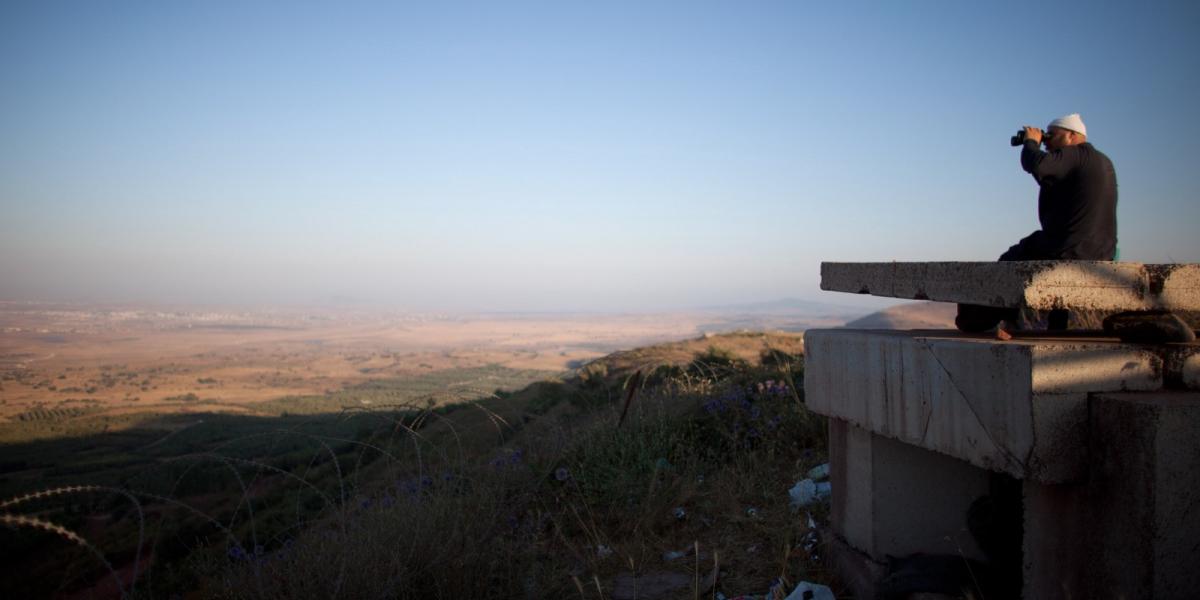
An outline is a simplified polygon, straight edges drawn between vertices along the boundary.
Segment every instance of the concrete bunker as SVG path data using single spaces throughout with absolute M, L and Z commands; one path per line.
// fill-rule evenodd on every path
M 947 331 L 870 331 L 837 329 L 807 331 L 805 393 L 809 408 L 830 418 L 832 555 L 837 569 L 859 598 L 887 597 L 905 577 L 920 591 L 922 574 L 949 580 L 962 576 L 999 598 L 1191 598 L 1200 585 L 1200 435 L 1200 343 L 1130 344 L 1095 330 L 1018 331 L 1009 339 Z M 1185 316 L 1193 328 L 1200 303 L 1200 265 L 1154 265 L 1041 261 L 1034 263 L 823 263 L 821 289 L 886 296 L 1017 307 L 1026 315 L 1057 308 L 1095 317 L 1128 310 L 1169 310 Z

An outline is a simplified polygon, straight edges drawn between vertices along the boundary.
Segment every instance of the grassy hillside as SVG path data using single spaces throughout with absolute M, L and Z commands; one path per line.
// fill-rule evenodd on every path
M 486 598 L 545 597 L 610 598 L 638 572 L 644 585 L 666 573 L 692 581 L 667 597 L 693 597 L 701 587 L 735 594 L 765 591 L 775 578 L 822 580 L 826 577 L 805 517 L 789 510 L 787 489 L 809 468 L 824 461 L 825 423 L 803 409 L 801 339 L 793 335 L 731 334 L 615 353 L 564 376 L 446 406 L 418 397 L 354 406 L 335 413 L 290 410 L 281 399 L 279 416 L 183 415 L 158 423 L 90 436 L 6 446 L 0 472 L 3 520 L 3 597 L 53 596 L 158 597 L 187 592 L 202 597 Z

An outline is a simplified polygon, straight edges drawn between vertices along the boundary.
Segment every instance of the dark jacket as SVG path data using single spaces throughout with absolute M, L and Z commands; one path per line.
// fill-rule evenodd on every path
M 1039 183 L 1038 213 L 1043 232 L 1039 259 L 1114 260 L 1117 246 L 1116 208 L 1117 204 L 1117 182 L 1114 168 L 1109 158 L 1087 142 L 1048 152 L 1042 151 L 1036 142 L 1026 141 L 1021 154 L 1021 166 Z

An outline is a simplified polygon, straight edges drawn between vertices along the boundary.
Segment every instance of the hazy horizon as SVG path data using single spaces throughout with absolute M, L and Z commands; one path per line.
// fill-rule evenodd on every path
M 1200 152 L 1189 142 L 1200 132 L 1198 72 L 1200 8 L 1191 3 L 1089 7 L 931 2 L 917 5 L 680 3 L 339 4 L 6 2 L 0 13 L 0 300 L 189 305 L 372 305 L 412 311 L 653 312 L 795 299 L 867 307 L 876 301 L 818 291 L 820 261 L 991 260 L 1037 227 L 1035 186 L 1007 139 L 1021 126 L 1080 111 L 1093 143 L 1114 160 L 1120 184 L 1119 233 L 1123 261 L 1200 262 L 1194 228 L 1200 221 Z
M 866 315 L 895 305 L 915 302 L 911 300 L 829 292 L 815 300 L 786 298 L 769 301 L 713 305 L 683 305 L 673 306 L 613 307 L 592 309 L 574 308 L 495 308 L 464 305 L 456 306 L 412 307 L 389 303 L 337 298 L 322 302 L 206 302 L 109 301 L 86 299 L 61 300 L 0 298 L 0 308 L 27 307 L 33 310 L 124 311 L 269 313 L 274 312 L 296 313 L 315 312 L 383 314 L 426 316 L 434 315 L 474 317 L 493 315 L 500 316 L 602 316 L 676 314 L 710 314 L 728 316 L 737 314 L 792 315 L 838 315 L 843 316 Z

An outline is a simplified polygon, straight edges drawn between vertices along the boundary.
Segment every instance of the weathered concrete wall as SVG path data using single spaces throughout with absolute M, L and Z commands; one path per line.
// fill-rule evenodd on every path
M 1195 598 L 1200 587 L 1200 394 L 1183 392 L 1150 394 L 1101 394 L 1094 397 L 1091 414 L 1090 475 L 1087 490 L 1092 572 L 1088 597 L 1112 597 L 1115 589 L 1131 600 L 1142 598 L 1172 599 Z
M 857 331 L 812 329 L 806 333 L 805 392 L 810 410 L 829 416 L 834 559 L 858 595 L 868 597 L 888 555 L 945 554 L 984 558 L 965 524 L 972 502 L 988 493 L 1004 507 L 1022 512 L 1004 512 L 1003 531 L 1019 531 L 1020 551 L 1008 545 L 991 567 L 1002 573 L 1020 573 L 1024 598 L 1192 598 L 1200 586 L 1200 400 L 1200 343 L 1136 345 L 1101 337 L 999 340 L 950 332 Z M 1195 300 L 1200 278 L 1196 269 L 1148 270 L 1145 294 L 1187 303 Z M 1116 297 L 1133 288 L 1122 277 L 1124 265 L 1112 274 Z M 1023 288 L 1054 289 L 1049 279 L 1037 284 L 1035 269 Z M 1053 269 L 1050 274 L 1064 279 L 1070 272 Z
M 985 558 L 967 529 L 967 514 L 971 503 L 989 492 L 989 472 L 956 459 L 880 436 L 840 420 L 830 420 L 830 459 L 832 492 L 831 519 L 834 529 L 853 547 L 882 563 L 889 556 L 904 556 L 916 553 L 959 555 L 977 559 Z
M 1090 588 L 1088 582 L 1093 566 L 1090 562 L 1093 527 L 1087 516 L 1088 499 L 1087 486 L 1083 484 L 1047 484 L 1026 480 L 1023 484 L 1024 515 L 1022 547 L 1023 597 L 1028 599 L 1049 598 L 1108 598 L 1112 595 L 1093 596 L 1086 593 Z
M 1122 598 L 1127 599 L 1192 598 L 1200 587 L 1200 470 L 1200 393 L 1183 391 L 1096 393 L 1087 397 L 1086 437 L 1087 477 L 1072 483 L 1046 483 L 1031 479 L 1021 482 L 1023 521 L 1020 533 L 1023 598 Z M 967 519 L 972 502 L 989 493 L 989 472 L 965 462 L 878 435 L 840 419 L 830 419 L 830 458 L 833 489 L 831 519 L 835 563 L 855 593 L 870 598 L 884 572 L 887 557 L 924 553 L 986 559 L 968 530 Z
M 1160 390 L 1164 384 L 1164 360 L 1147 347 L 1106 342 L 1015 341 L 1005 342 L 946 334 L 843 330 L 811 330 L 806 333 L 805 389 L 807 406 L 815 412 L 846 421 L 883 436 L 961 459 L 983 468 L 1049 483 L 1081 480 L 1085 474 L 1087 395 L 1094 392 Z M 1200 346 L 1180 347 L 1189 357 L 1200 353 Z M 1191 364 L 1188 358 L 1171 362 Z
M 1035 310 L 1066 309 L 1081 311 L 1115 312 L 1125 310 L 1169 309 L 1188 314 L 1200 311 L 1200 264 L 1157 265 L 1123 262 L 1084 261 L 1030 261 L 1022 262 L 821 263 L 821 289 L 879 296 L 1010 307 L 1025 306 Z

